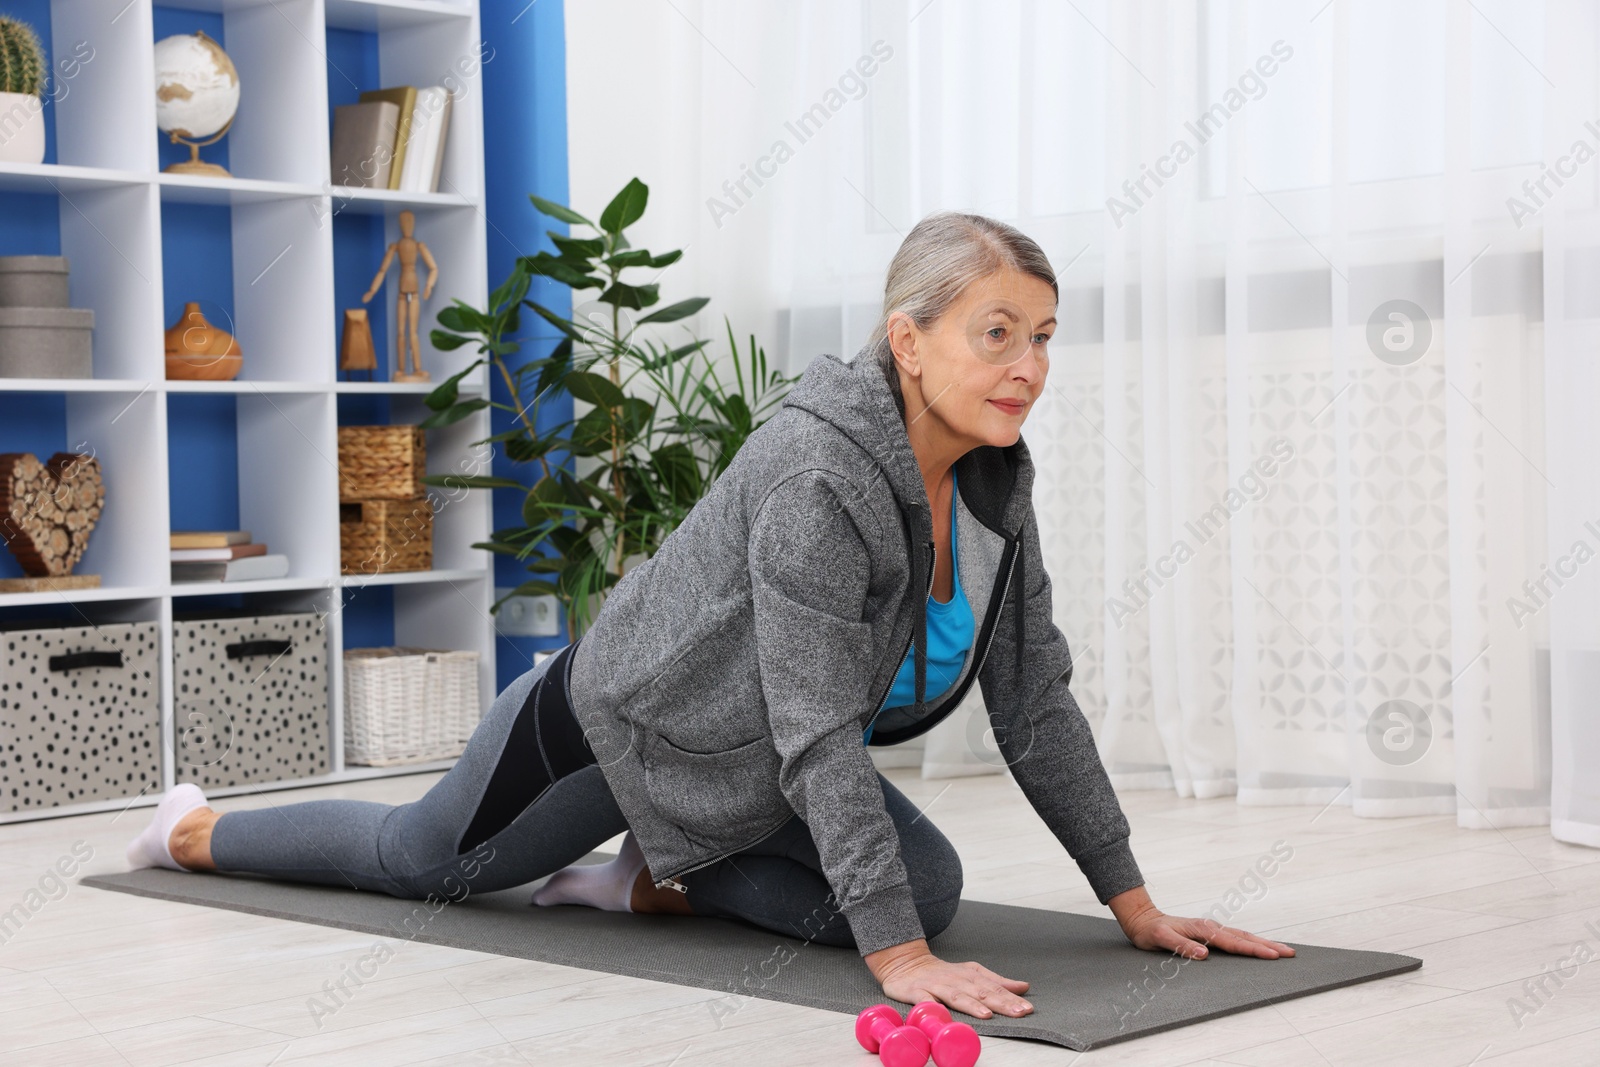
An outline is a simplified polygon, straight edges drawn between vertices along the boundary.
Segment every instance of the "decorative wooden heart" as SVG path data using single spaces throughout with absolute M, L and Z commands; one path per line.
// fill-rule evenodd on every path
M 0 454 L 0 535 L 29 577 L 56 577 L 69 575 L 86 550 L 90 534 L 103 511 L 104 487 L 101 469 L 95 457 L 59 451 L 44 465 L 31 453 Z

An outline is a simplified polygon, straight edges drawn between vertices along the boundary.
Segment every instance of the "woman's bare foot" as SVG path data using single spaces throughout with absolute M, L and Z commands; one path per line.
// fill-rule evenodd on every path
M 669 888 L 656 888 L 647 867 L 640 870 L 633 887 L 630 906 L 634 913 L 655 914 L 691 915 L 693 912 L 689 905 L 685 894 Z

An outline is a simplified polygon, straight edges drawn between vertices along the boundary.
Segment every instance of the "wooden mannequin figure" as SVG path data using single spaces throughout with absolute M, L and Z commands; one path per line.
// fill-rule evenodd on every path
M 383 283 L 397 251 L 400 259 L 400 284 L 396 310 L 396 358 L 391 380 L 397 382 L 427 382 L 431 375 L 421 369 L 418 330 L 420 304 L 431 296 L 438 276 L 437 266 L 426 245 L 413 238 L 414 214 L 409 210 L 403 210 L 397 215 L 402 238 L 389 246 L 369 289 L 362 297 L 363 304 L 368 303 Z M 429 273 L 419 299 L 416 263 L 419 256 L 427 266 Z M 410 354 L 409 365 L 405 357 L 408 337 Z

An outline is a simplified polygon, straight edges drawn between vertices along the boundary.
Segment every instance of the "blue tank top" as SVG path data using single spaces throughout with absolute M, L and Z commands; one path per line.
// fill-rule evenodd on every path
M 956 495 L 952 470 L 951 547 L 953 575 L 953 593 L 949 602 L 941 602 L 928 595 L 926 628 L 927 634 L 925 701 L 930 704 L 949 690 L 957 678 L 974 639 L 975 619 L 960 582 L 956 528 Z M 914 648 L 908 647 L 883 709 L 913 706 L 915 698 L 915 675 Z M 874 724 L 870 724 L 863 734 L 863 745 L 869 742 Z

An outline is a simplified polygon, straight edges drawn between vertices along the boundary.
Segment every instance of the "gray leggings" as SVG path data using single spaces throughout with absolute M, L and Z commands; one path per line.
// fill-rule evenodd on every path
M 454 766 L 418 800 L 400 805 L 334 798 L 227 812 L 214 823 L 210 851 L 219 871 L 252 873 L 280 879 L 377 891 L 406 899 L 459 898 L 462 884 L 471 892 L 493 892 L 533 882 L 575 861 L 629 828 L 598 766 L 591 763 L 558 775 L 504 827 L 466 854 L 459 848 L 502 757 L 537 765 L 539 753 L 505 750 L 519 714 L 534 714 L 530 694 L 557 657 L 552 655 L 500 693 Z M 682 876 L 693 913 L 743 921 L 773 932 L 842 947 L 855 947 L 855 941 L 822 872 L 818 852 L 806 824 L 797 816 L 753 847 Z M 887 810 L 899 832 L 902 857 L 926 938 L 946 929 L 956 913 L 962 884 L 961 862 L 949 840 L 894 786 L 879 773 Z

